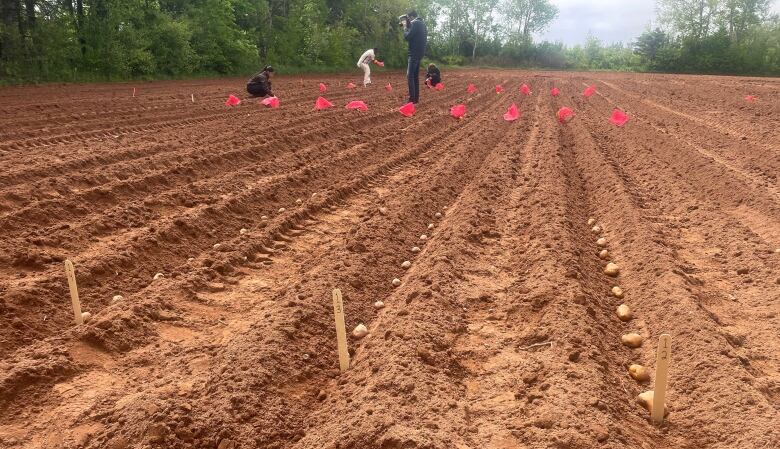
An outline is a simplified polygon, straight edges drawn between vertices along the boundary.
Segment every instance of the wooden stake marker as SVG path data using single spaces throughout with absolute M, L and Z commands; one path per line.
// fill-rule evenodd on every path
M 350 359 L 347 347 L 344 313 L 342 295 L 340 289 L 333 289 L 333 303 L 335 319 L 340 369 L 342 373 L 349 368 L 350 363 Z
M 67 279 L 69 286 L 71 297 L 75 321 L 77 325 L 83 324 L 83 320 L 75 275 L 75 272 L 73 264 L 70 260 L 65 260 L 65 270 Z
M 665 401 L 668 377 L 668 369 L 671 352 L 671 338 L 669 334 L 664 334 L 659 337 L 659 341 L 657 351 L 655 381 L 653 399 L 653 406 L 651 412 L 651 420 L 656 425 L 661 425 L 664 419 Z
M 136 88 L 133 88 L 133 95 L 131 96 L 135 97 L 136 95 Z
M 195 94 L 191 94 L 191 99 L 193 104 L 195 102 L 194 95 Z

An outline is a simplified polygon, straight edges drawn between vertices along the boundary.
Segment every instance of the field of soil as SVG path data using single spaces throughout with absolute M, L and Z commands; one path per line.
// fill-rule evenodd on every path
M 379 72 L 371 89 L 346 89 L 363 74 L 275 78 L 274 86 L 282 107 L 270 110 L 245 96 L 242 79 L 0 88 L 0 448 L 427 449 L 648 448 L 768 449 L 780 447 L 780 79 L 480 70 L 444 73 L 444 91 L 424 90 L 415 117 L 399 114 L 406 92 L 403 73 Z M 636 398 L 654 385 L 631 378 L 628 366 L 640 363 L 654 373 L 657 339 L 666 332 L 672 339 L 667 420 L 658 428 Z M 339 373 L 331 291 L 342 290 L 352 367 Z M 63 261 L 74 262 L 83 310 L 92 314 L 87 324 L 75 325 Z M 321 81 L 334 108 L 314 111 Z M 626 111 L 631 119 L 621 128 L 608 121 L 614 107 Z M 644 344 L 633 349 L 620 342 L 627 333 L 639 333 Z M 514 101 L 523 116 L 509 123 L 501 116 Z M 568 124 L 555 119 L 561 105 L 577 114 Z M 622 321 L 615 312 L 621 303 L 630 307 L 634 319 Z M 350 100 L 365 100 L 368 112 L 345 110 Z M 465 118 L 451 118 L 450 106 L 466 104 Z M 602 273 L 608 261 L 621 268 L 616 278 Z M 362 322 L 370 333 L 360 340 L 350 334 Z M 238 107 L 224 105 L 229 93 L 244 100 Z M 597 92 L 586 99 L 581 92 L 592 84 Z M 525 82 L 532 94 L 518 92 Z

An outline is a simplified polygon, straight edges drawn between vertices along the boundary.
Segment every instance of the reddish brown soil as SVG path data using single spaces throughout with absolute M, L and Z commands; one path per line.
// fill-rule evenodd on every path
M 450 73 L 443 92 L 424 91 L 417 115 L 406 119 L 397 112 L 405 93 L 402 74 L 381 74 L 370 91 L 344 89 L 351 76 L 277 78 L 281 109 L 264 109 L 251 99 L 232 109 L 223 106 L 228 93 L 242 93 L 242 80 L 10 88 L 0 90 L 0 448 L 449 448 L 774 448 L 780 440 L 780 79 L 482 71 Z M 670 333 L 673 344 L 667 422 L 655 428 L 634 398 L 653 384 L 638 384 L 626 372 L 632 362 L 655 368 L 655 344 L 662 333 Z M 330 291 L 336 286 L 343 291 L 348 331 L 361 322 L 371 331 L 363 340 L 349 339 L 352 368 L 339 375 Z M 83 309 L 94 316 L 87 324 L 74 326 L 62 261 L 75 261 Z M 588 218 L 595 217 L 622 272 L 616 280 L 605 276 Z M 312 111 L 319 81 L 328 82 L 335 109 Z M 607 122 L 614 106 L 626 110 L 632 119 L 621 129 Z M 619 340 L 628 331 L 646 338 L 640 349 L 628 349 Z M 553 116 L 561 105 L 573 107 L 577 117 L 563 126 Z M 513 124 L 500 119 L 509 104 L 516 101 L 523 115 Z M 624 324 L 614 313 L 621 301 L 632 307 L 636 318 Z M 469 110 L 462 121 L 448 117 L 449 107 L 463 101 Z M 366 100 L 369 112 L 346 111 L 342 106 L 352 99 Z M 580 94 L 586 85 L 596 85 L 598 94 L 586 99 Z M 626 290 L 622 301 L 609 294 L 614 284 Z M 530 97 L 517 92 L 523 82 L 533 89 Z M 465 94 L 470 81 L 480 87 L 476 95 Z M 548 94 L 554 85 L 563 91 L 557 99 Z

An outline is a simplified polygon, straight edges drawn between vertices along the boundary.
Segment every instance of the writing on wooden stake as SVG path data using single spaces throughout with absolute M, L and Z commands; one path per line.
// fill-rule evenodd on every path
M 76 282 L 74 266 L 70 260 L 65 260 L 65 271 L 70 291 L 75 321 L 77 325 L 83 324 L 83 319 Z
M 662 424 L 664 416 L 666 391 L 668 378 L 668 369 L 671 352 L 671 337 L 667 334 L 660 335 L 657 351 L 656 364 L 655 383 L 653 397 L 653 406 L 651 412 L 651 420 L 656 425 Z
M 343 372 L 349 368 L 350 360 L 347 345 L 344 313 L 342 295 L 340 289 L 333 289 L 333 303 L 335 319 L 340 369 Z

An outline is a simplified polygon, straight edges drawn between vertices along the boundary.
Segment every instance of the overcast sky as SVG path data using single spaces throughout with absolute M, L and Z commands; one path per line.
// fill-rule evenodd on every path
M 628 43 L 634 40 L 655 18 L 655 0 L 549 0 L 559 8 L 559 15 L 546 32 L 536 37 L 540 40 L 560 41 L 568 45 L 583 44 L 586 38 L 589 31 L 604 43 L 622 42 Z M 772 7 L 773 11 L 780 12 L 780 0 L 775 0 Z

